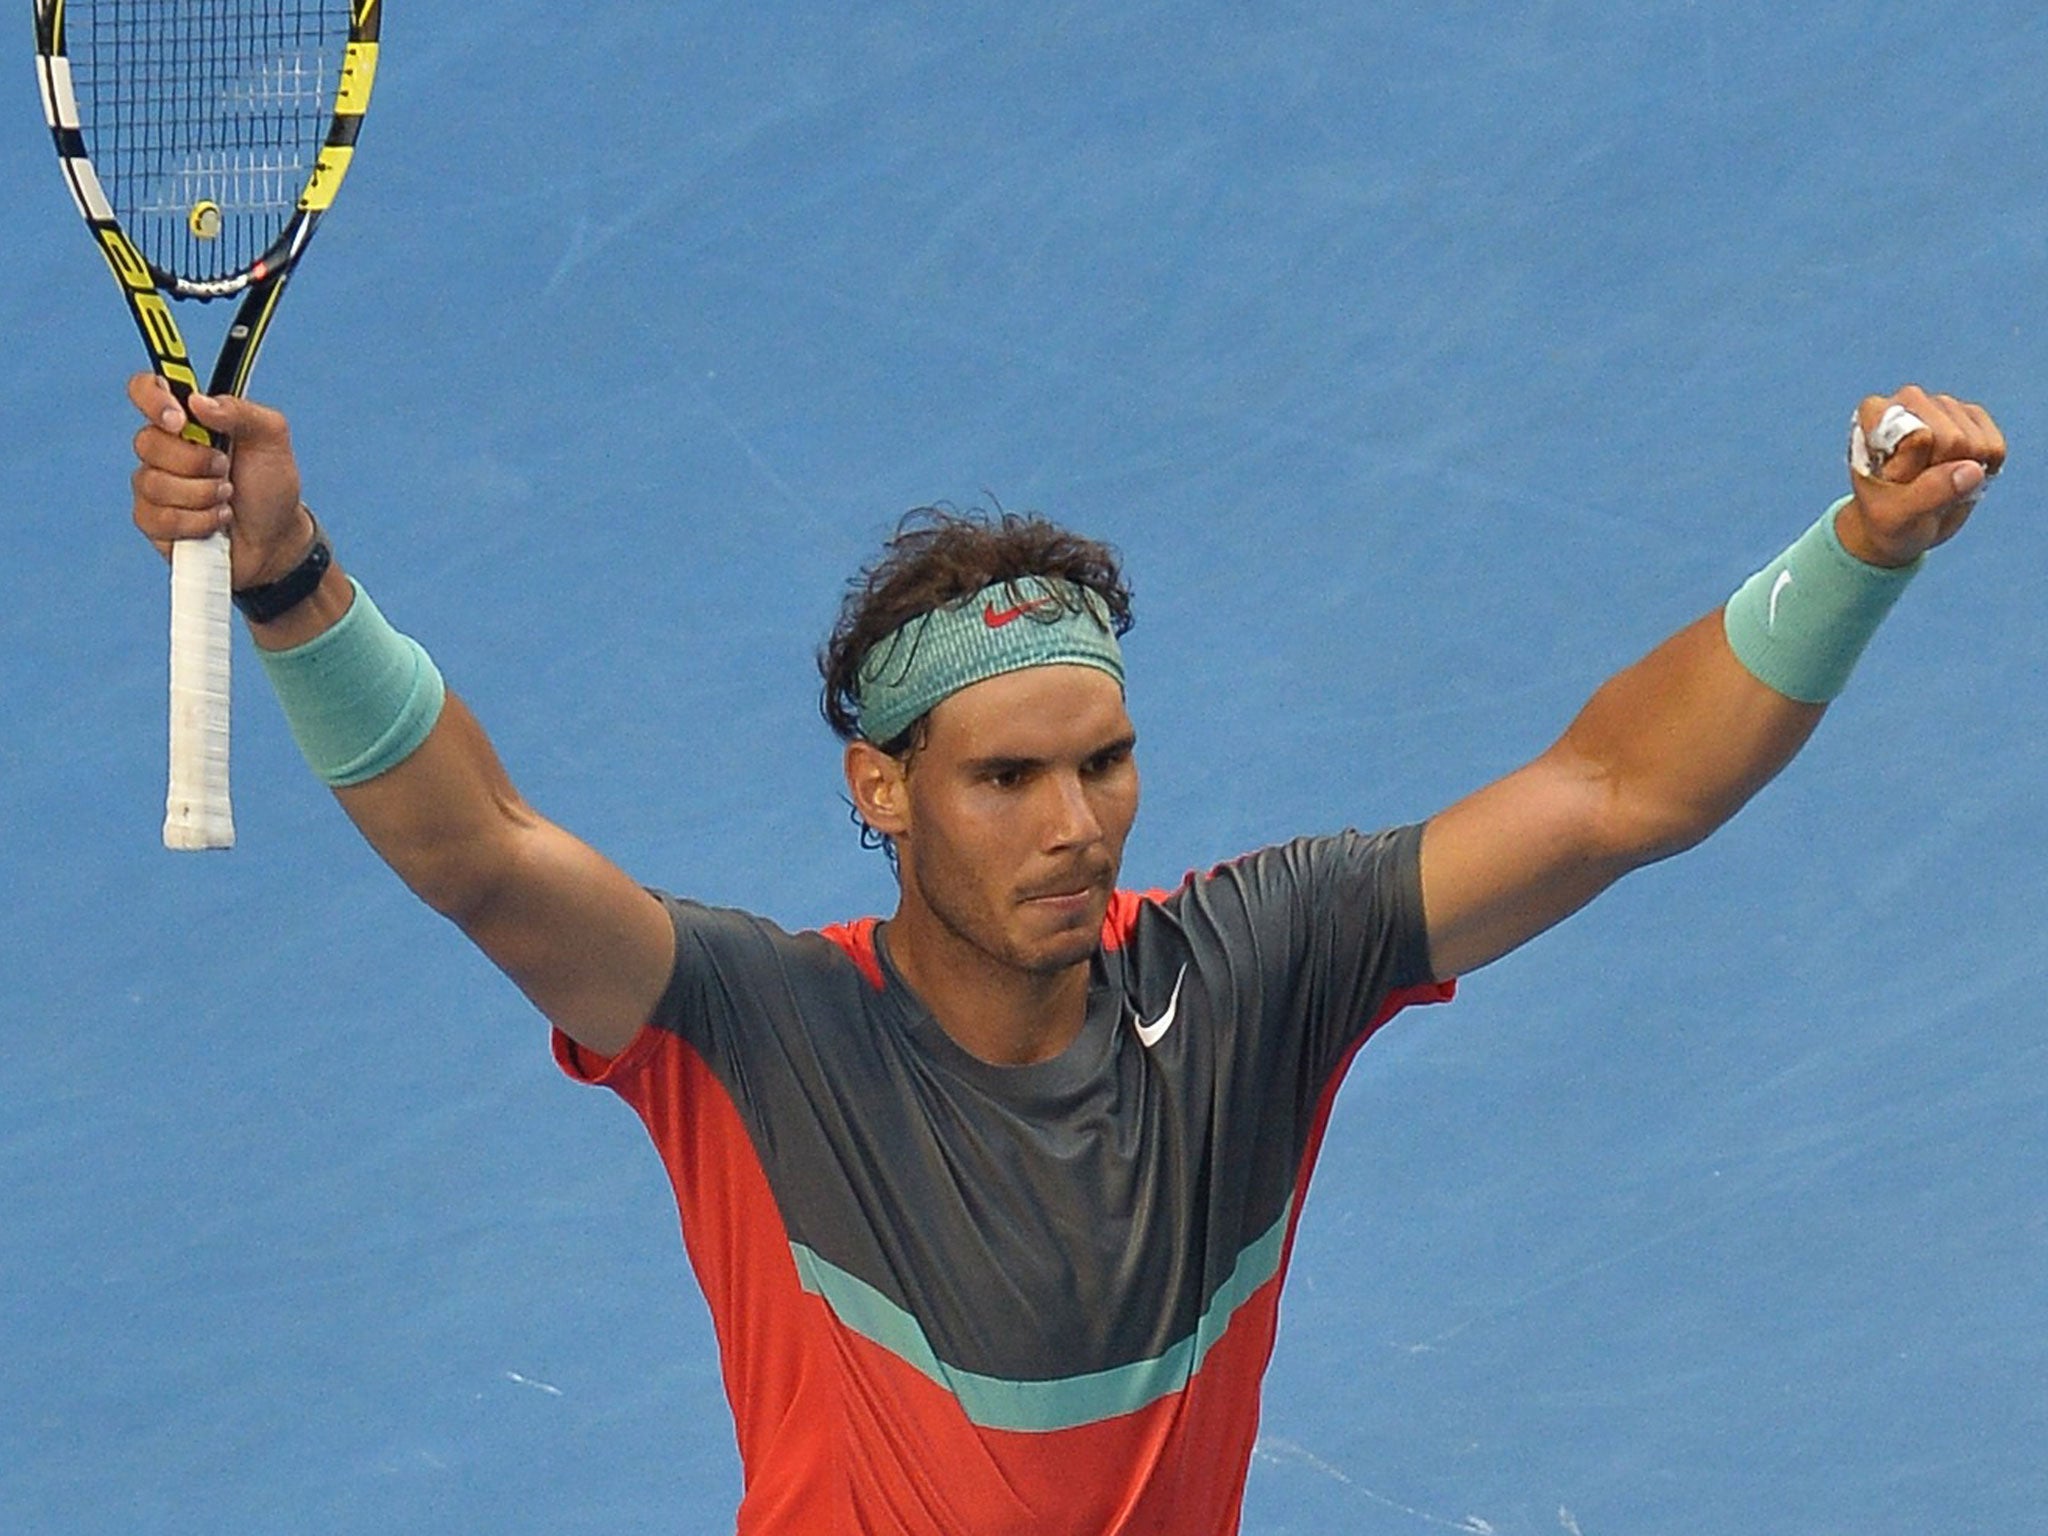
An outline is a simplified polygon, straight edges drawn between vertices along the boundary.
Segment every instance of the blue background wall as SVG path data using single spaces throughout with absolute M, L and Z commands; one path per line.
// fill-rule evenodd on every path
M 2042 482 L 2047 22 L 2034 4 L 1387 4 L 592 4 L 507 4 L 394 8 L 362 156 L 275 329 L 255 390 L 293 414 L 313 501 L 385 608 L 431 647 L 534 801 L 648 880 L 804 925 L 889 906 L 890 882 L 847 825 L 810 665 L 843 581 L 905 507 L 939 498 L 1041 508 L 1123 546 L 1141 595 L 1130 655 L 1148 795 L 1125 878 L 1151 885 L 1273 837 L 1421 817 L 1542 748 L 1601 678 L 1719 599 L 1835 495 L 1850 407 L 1909 378 L 1988 401 L 2017 452 L 1997 495 L 1911 592 L 1813 748 L 1730 829 L 1380 1037 L 1347 1085 L 1303 1226 L 1246 1511 L 1250 1533 L 2027 1530 L 2048 1502 L 2048 1059 L 2044 1059 Z M 558 1077 L 522 1000 L 379 868 L 298 761 L 252 665 L 237 681 L 238 850 L 216 859 L 160 851 L 164 600 L 159 566 L 125 521 L 133 336 L 50 165 L 25 45 L 0 138 L 9 556 L 0 566 L 0 1061 L 0 1530 L 56 1533 L 730 1531 L 738 1477 L 709 1334 L 658 1167 L 629 1114 Z

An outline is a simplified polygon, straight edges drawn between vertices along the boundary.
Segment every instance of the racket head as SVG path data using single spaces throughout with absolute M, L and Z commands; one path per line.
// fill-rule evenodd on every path
M 120 286 L 155 368 L 182 403 L 199 383 L 166 296 L 206 300 L 241 295 L 207 385 L 210 393 L 241 393 L 286 280 L 346 175 L 376 72 L 381 0 L 35 0 L 39 80 L 46 117 L 70 191 Z M 177 849 L 227 848 L 234 840 L 228 776 L 231 615 L 227 539 L 219 535 L 176 545 L 172 562 L 169 775 L 163 842 Z M 188 418 L 187 437 L 213 441 Z
M 346 174 L 375 79 L 381 0 L 36 0 L 39 60 L 46 116 L 81 213 L 97 232 L 125 286 L 145 273 L 151 285 L 174 297 L 208 299 L 232 296 L 290 269 Z

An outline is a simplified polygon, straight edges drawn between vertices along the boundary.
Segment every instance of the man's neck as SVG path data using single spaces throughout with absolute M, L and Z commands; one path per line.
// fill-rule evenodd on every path
M 1051 1059 L 1071 1044 L 1085 1023 L 1089 967 L 1085 961 L 1053 973 L 1038 973 L 1006 965 L 962 941 L 935 922 L 921 922 L 901 911 L 885 925 L 889 954 L 897 972 L 950 1038 L 978 1059 L 999 1066 L 1025 1065 Z

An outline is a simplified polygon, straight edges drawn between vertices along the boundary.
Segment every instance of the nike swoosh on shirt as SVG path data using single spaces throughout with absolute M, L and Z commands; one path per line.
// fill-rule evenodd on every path
M 1142 1045 L 1149 1049 L 1155 1045 L 1171 1028 L 1176 1018 L 1178 1003 L 1187 968 L 1185 962 L 1181 967 L 1168 1003 L 1163 1012 L 1151 1023 L 1145 1022 L 1139 1015 L 1135 1007 L 1131 1007 L 1131 1017 L 1137 1035 Z

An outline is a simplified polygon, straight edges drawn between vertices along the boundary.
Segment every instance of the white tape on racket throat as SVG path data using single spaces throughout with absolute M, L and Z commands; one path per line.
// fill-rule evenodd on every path
M 1883 468 L 1902 442 L 1915 431 L 1926 430 L 1927 423 L 1905 407 L 1894 403 L 1886 408 L 1875 427 L 1866 435 L 1858 416 L 1853 418 L 1849 444 L 1849 463 L 1856 473 L 1868 478 L 1880 478 Z

